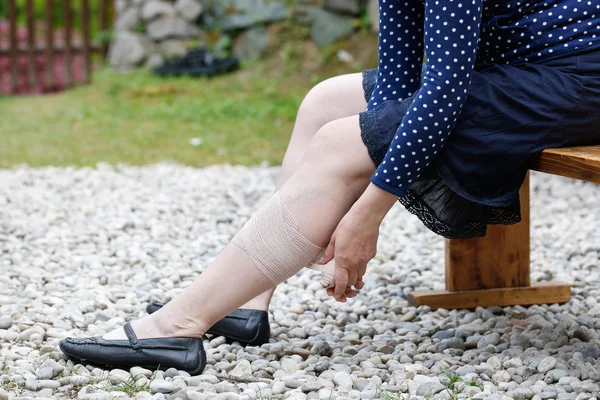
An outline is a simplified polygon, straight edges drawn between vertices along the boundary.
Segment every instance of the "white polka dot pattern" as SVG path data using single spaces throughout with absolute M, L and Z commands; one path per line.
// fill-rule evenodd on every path
M 379 187 L 401 197 L 434 158 L 454 128 L 467 97 L 475 63 L 517 63 L 538 61 L 583 48 L 600 48 L 600 0 L 425 0 L 389 0 L 379 0 L 380 16 L 379 57 L 379 73 L 376 86 L 366 110 L 372 110 L 387 101 L 401 101 L 418 91 L 416 97 L 400 125 L 385 157 L 370 180 Z M 421 76 L 423 44 L 427 58 L 425 75 Z

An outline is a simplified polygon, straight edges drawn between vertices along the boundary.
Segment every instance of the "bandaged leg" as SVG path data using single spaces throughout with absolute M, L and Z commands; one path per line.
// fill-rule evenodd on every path
M 333 269 L 336 264 L 318 265 L 314 263 L 322 255 L 323 249 L 311 242 L 300 233 L 297 221 L 282 202 L 277 191 L 268 201 L 246 224 L 234 238 L 232 242 L 246 252 L 256 267 L 264 275 L 275 285 L 283 282 L 306 266 L 324 272 L 322 283 L 325 288 L 333 284 Z

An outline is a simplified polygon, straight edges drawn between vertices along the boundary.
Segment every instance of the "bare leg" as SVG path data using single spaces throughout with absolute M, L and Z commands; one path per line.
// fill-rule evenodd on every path
M 325 247 L 338 223 L 364 191 L 375 168 L 360 137 L 358 115 L 334 121 L 326 125 L 315 135 L 298 169 L 281 188 L 279 193 L 282 200 L 297 221 L 302 235 L 315 244 Z M 263 292 L 273 288 L 273 284 L 256 268 L 245 252 L 231 243 L 224 250 L 192 284 L 159 311 L 131 324 L 140 339 L 155 337 L 200 337 L 218 320 Z M 123 330 L 116 330 L 105 336 L 106 339 L 123 339 Z
M 356 73 L 331 78 L 316 85 L 307 95 L 301 105 L 287 150 L 283 161 L 279 178 L 277 182 L 276 190 L 280 189 L 283 185 L 298 168 L 307 148 L 317 131 L 330 122 L 357 114 L 365 109 L 367 104 L 365 100 L 362 85 L 362 74 Z M 240 308 L 248 309 L 267 310 L 274 292 L 276 288 L 272 288 L 254 298 Z

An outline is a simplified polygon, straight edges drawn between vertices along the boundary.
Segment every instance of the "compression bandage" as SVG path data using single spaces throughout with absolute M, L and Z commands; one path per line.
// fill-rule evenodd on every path
M 256 267 L 275 285 L 283 282 L 305 267 L 323 272 L 321 284 L 325 287 L 333 285 L 333 274 L 334 262 L 323 265 L 313 264 L 322 255 L 323 249 L 312 243 L 300 233 L 298 223 L 290 212 L 281 201 L 278 191 L 267 202 L 244 226 L 237 235 L 231 241 L 246 252 Z

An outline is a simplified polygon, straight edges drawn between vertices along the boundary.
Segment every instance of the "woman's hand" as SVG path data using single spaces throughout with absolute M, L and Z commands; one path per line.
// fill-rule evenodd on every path
M 379 230 L 382 219 L 398 198 L 386 192 L 371 184 L 360 198 L 342 219 L 338 225 L 323 256 L 319 261 L 319 264 L 325 264 L 334 259 L 336 264 L 335 275 L 335 288 L 327 288 L 327 293 L 334 296 L 338 301 L 345 302 L 348 297 L 355 297 L 357 293 L 352 288 L 359 290 L 363 287 L 362 278 L 366 271 L 366 264 L 376 255 Z

